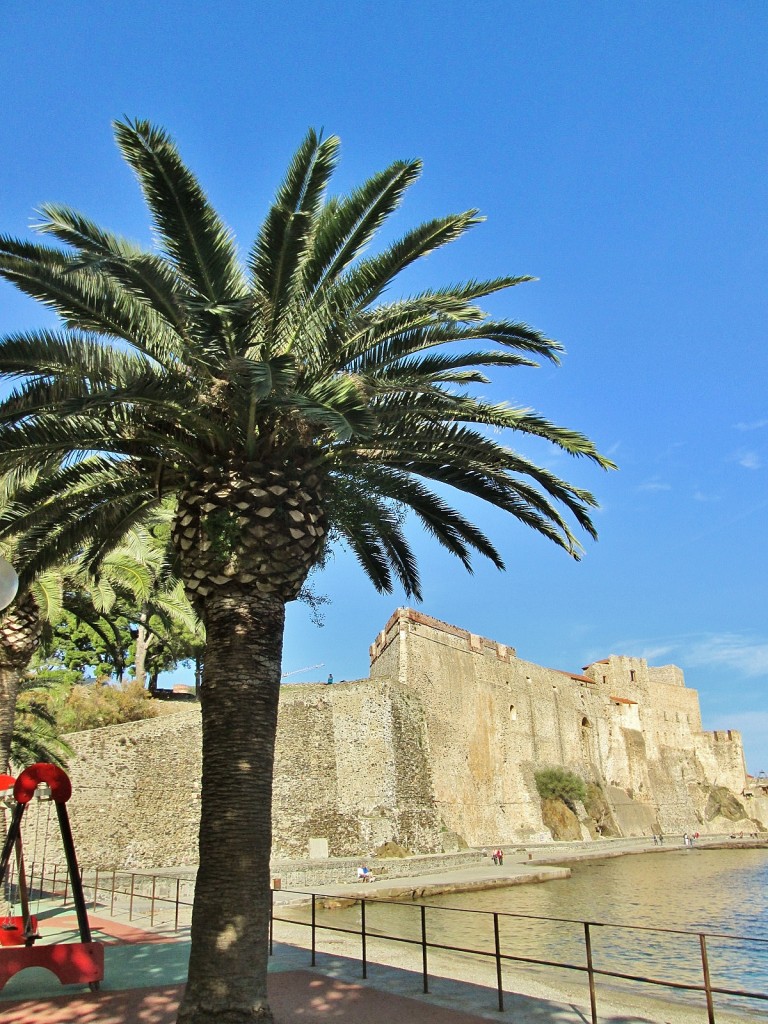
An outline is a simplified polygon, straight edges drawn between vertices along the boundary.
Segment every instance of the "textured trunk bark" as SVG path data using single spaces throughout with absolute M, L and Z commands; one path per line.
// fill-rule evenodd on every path
M 266 994 L 270 879 L 272 777 L 285 612 L 282 599 L 231 586 L 214 592 L 206 600 L 207 644 L 200 695 L 203 737 L 203 766 L 199 864 L 194 901 L 188 983 L 178 1017 L 178 1024 L 243 1024 L 273 1021 Z
M 195 655 L 195 696 L 199 698 L 202 683 L 203 663 L 202 655 L 199 653 Z
M 18 694 L 21 672 L 19 668 L 9 664 L 0 662 L 0 772 L 4 773 L 8 771 L 11 745 L 15 719 L 15 707 Z
M 0 771 L 7 772 L 15 719 L 15 707 L 22 675 L 39 645 L 42 625 L 38 606 L 31 592 L 23 592 L 5 613 L 0 624 Z

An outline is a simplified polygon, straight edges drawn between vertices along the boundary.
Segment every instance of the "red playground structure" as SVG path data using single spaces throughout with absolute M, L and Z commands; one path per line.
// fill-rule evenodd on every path
M 51 971 L 62 984 L 87 984 L 95 991 L 104 976 L 104 949 L 101 943 L 92 941 L 80 874 L 77 863 L 66 804 L 72 793 L 70 780 L 63 770 L 52 764 L 39 763 L 26 768 L 15 781 L 11 776 L 0 775 L 0 789 L 12 792 L 13 813 L 0 858 L 0 884 L 6 884 L 11 854 L 15 851 L 21 915 L 0 918 L 0 991 L 15 974 L 28 967 L 44 967 Z M 81 942 L 63 942 L 35 945 L 39 938 L 37 918 L 31 914 L 24 865 L 21 825 L 24 813 L 38 788 L 49 795 L 55 806 L 74 900 Z

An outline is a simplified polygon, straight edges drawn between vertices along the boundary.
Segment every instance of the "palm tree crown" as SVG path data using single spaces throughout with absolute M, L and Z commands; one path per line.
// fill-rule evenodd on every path
M 119 147 L 136 172 L 152 215 L 161 253 L 143 251 L 65 207 L 45 205 L 38 227 L 64 244 L 63 249 L 0 238 L 0 273 L 61 315 L 66 329 L 6 337 L 0 349 L 0 373 L 21 379 L 13 395 L 1 405 L 0 456 L 9 467 L 51 457 L 63 460 L 59 476 L 34 498 L 39 517 L 39 498 L 66 489 L 72 494 L 69 530 L 60 530 L 47 542 L 70 546 L 76 533 L 87 537 L 98 517 L 101 536 L 123 530 L 166 493 L 182 496 L 175 539 L 188 568 L 188 587 L 199 595 L 244 573 L 248 582 L 291 598 L 321 550 L 329 525 L 346 540 L 379 590 L 390 590 L 395 575 L 406 591 L 419 596 L 419 577 L 397 508 L 410 507 L 432 535 L 468 567 L 472 550 L 503 564 L 489 538 L 437 494 L 434 485 L 447 484 L 494 504 L 578 556 L 578 544 L 564 514 L 594 537 L 589 511 L 595 499 L 491 438 L 487 426 L 538 435 L 567 451 L 610 466 L 589 440 L 529 412 L 471 396 L 467 388 L 486 381 L 486 367 L 532 365 L 532 356 L 556 361 L 561 346 L 522 324 L 490 319 L 475 303 L 484 296 L 528 279 L 506 277 L 448 287 L 389 302 L 379 300 L 400 270 L 476 225 L 476 211 L 436 219 L 414 229 L 379 255 L 361 257 L 361 252 L 419 174 L 419 162 L 397 162 L 343 199 L 325 197 L 338 152 L 338 139 L 306 135 L 243 267 L 232 239 L 166 133 L 142 121 L 115 125 Z M 263 557 L 264 541 L 292 540 L 281 560 Z M 261 523 L 251 523 L 253 504 L 259 506 Z M 478 351 L 477 339 L 493 343 Z

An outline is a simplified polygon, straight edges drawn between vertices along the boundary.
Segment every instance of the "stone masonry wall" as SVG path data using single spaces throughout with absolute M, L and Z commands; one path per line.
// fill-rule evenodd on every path
M 372 677 L 397 678 L 420 695 L 424 705 L 437 805 L 444 822 L 473 846 L 540 837 L 544 829 L 533 775 L 542 767 L 562 767 L 600 785 L 624 834 L 685 830 L 721 831 L 725 823 L 706 819 L 705 810 L 711 787 L 723 786 L 740 795 L 746 777 L 739 733 L 703 733 L 696 691 L 686 688 L 681 670 L 675 666 L 649 667 L 644 660 L 614 655 L 571 675 L 517 659 L 514 649 L 407 609 L 398 609 L 371 648 Z
M 696 692 L 686 687 L 680 670 L 673 666 L 649 667 L 643 659 L 612 656 L 571 674 L 518 659 L 515 649 L 407 609 L 398 609 L 371 646 L 371 678 L 338 684 L 291 685 L 282 688 L 274 782 L 273 855 L 280 858 L 306 858 L 310 839 L 326 839 L 330 857 L 365 857 L 388 841 L 422 854 L 450 851 L 465 843 L 476 847 L 552 840 L 542 818 L 534 773 L 545 767 L 563 767 L 598 785 L 621 833 L 628 836 L 660 831 L 730 832 L 740 827 L 731 820 L 706 821 L 707 802 L 713 787 L 724 787 L 740 799 L 746 785 L 743 753 L 738 732 L 703 733 Z M 172 867 L 195 864 L 199 821 L 200 711 L 195 707 L 151 721 L 90 731 L 67 737 L 77 752 L 70 765 L 74 794 L 69 808 L 81 863 L 116 868 Z M 24 831 L 29 859 L 42 854 L 28 845 L 47 811 L 32 808 Z M 583 820 L 581 833 L 588 839 L 595 824 Z M 749 815 L 766 802 L 752 798 Z M 747 818 L 742 830 L 754 830 Z
M 274 788 L 273 849 L 274 857 L 307 857 L 309 838 L 327 839 L 331 857 L 367 856 L 385 842 L 395 842 L 417 852 L 442 851 L 442 827 L 432 796 L 432 777 L 418 696 L 387 684 L 366 681 L 329 685 L 283 686 L 278 726 Z M 74 790 L 69 809 L 79 862 L 107 868 L 167 867 L 196 864 L 199 821 L 199 782 L 201 774 L 201 728 L 199 707 L 147 721 L 71 734 L 66 738 L 76 751 L 69 770 Z M 24 819 L 26 857 L 64 863 L 54 816 L 49 822 L 48 806 L 33 802 Z

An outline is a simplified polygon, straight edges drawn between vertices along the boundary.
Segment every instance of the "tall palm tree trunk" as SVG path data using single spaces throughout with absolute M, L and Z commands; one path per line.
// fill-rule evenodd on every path
M 5 772 L 8 768 L 15 717 L 15 711 L 21 678 L 40 642 L 42 623 L 37 603 L 29 591 L 21 595 L 7 611 L 0 622 L 0 771 Z
M 178 1017 L 179 1024 L 209 1024 L 213 1020 L 236 1024 L 273 1021 L 266 993 L 269 909 L 272 781 L 285 611 L 283 599 L 231 586 L 210 595 L 206 603 L 207 647 L 200 698 L 202 715 L 203 750 L 200 864 L 195 890 L 189 981 Z

